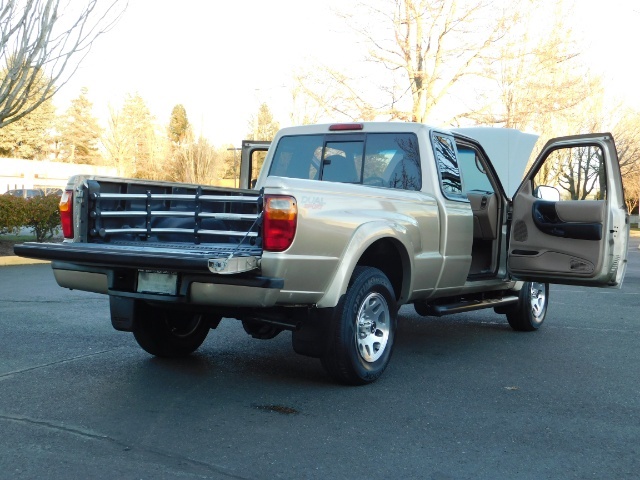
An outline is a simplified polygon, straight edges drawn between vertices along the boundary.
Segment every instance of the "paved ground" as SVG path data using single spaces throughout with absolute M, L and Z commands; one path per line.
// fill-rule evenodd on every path
M 640 469 L 640 314 L 640 238 L 632 238 L 628 273 L 622 290 L 552 286 L 548 318 L 541 330 L 528 335 L 512 332 L 503 317 L 486 311 L 435 319 L 419 319 L 409 306 L 402 309 L 394 356 L 385 375 L 370 387 L 346 388 L 331 383 L 317 361 L 293 354 L 288 333 L 267 342 L 250 339 L 235 320 L 225 320 L 193 357 L 175 362 L 152 358 L 139 349 L 131 335 L 114 331 L 110 325 L 106 297 L 58 288 L 48 265 L 8 266 L 0 269 L 0 479 L 45 478 L 250 479 L 297 478 L 536 479 L 634 479 Z

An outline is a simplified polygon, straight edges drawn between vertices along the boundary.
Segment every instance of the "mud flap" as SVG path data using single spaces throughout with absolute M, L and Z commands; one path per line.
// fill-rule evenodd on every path
M 111 322 L 114 329 L 121 331 L 132 332 L 134 327 L 136 308 L 136 303 L 135 299 L 110 295 L 109 297 L 111 318 Z
M 315 358 L 320 358 L 325 354 L 330 333 L 331 317 L 335 309 L 331 308 L 318 309 L 309 309 L 307 318 L 303 321 L 300 329 L 292 332 L 292 346 L 294 350 L 298 354 Z

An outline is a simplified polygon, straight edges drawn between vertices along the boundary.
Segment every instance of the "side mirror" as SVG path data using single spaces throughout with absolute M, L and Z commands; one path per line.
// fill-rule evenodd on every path
M 534 196 L 541 199 L 551 201 L 560 201 L 560 193 L 556 188 L 551 186 L 542 185 L 537 187 L 534 191 Z

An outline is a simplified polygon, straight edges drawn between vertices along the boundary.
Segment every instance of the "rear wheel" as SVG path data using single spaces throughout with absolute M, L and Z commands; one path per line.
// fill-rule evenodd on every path
M 519 301 L 511 310 L 507 311 L 507 319 L 511 327 L 517 331 L 534 331 L 538 329 L 544 321 L 546 314 L 549 297 L 549 286 L 547 283 L 531 282 L 525 282 L 519 294 Z
M 390 359 L 395 335 L 397 307 L 391 283 L 382 271 L 372 267 L 357 267 L 354 271 L 346 293 L 334 311 L 327 351 L 321 359 L 324 367 L 333 378 L 342 383 L 357 385 L 371 383 L 381 376 Z
M 133 334 L 137 342 L 144 350 L 153 355 L 161 357 L 181 357 L 189 355 L 200 347 L 206 338 L 211 326 L 211 320 L 203 313 L 182 312 L 149 307 L 136 318 L 133 330 Z

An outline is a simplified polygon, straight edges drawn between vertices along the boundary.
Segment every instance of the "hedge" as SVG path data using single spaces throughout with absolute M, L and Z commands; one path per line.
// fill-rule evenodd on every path
M 14 233 L 26 223 L 26 202 L 23 198 L 6 195 L 2 195 L 0 198 L 0 234 L 10 233 Z
M 36 237 L 36 241 L 42 242 L 53 237 L 61 228 L 58 207 L 60 200 L 60 196 L 52 195 L 41 197 L 35 197 L 27 199 L 8 195 L 0 195 L 0 234 L 13 233 L 17 233 L 20 228 L 30 228 Z

